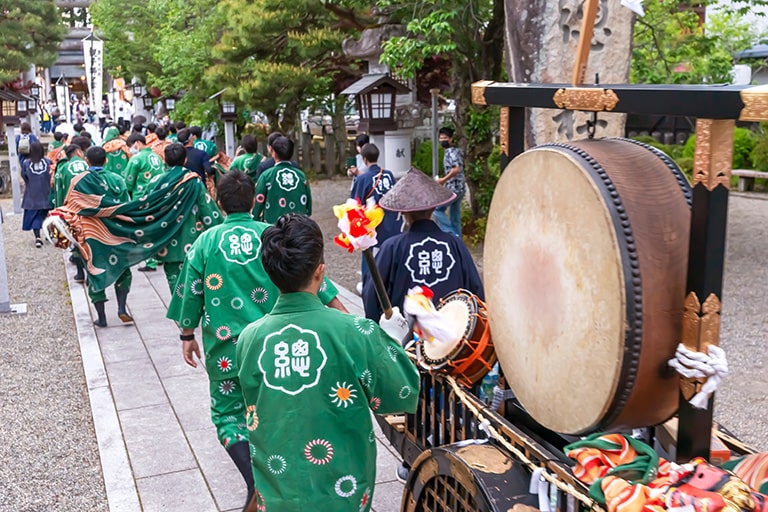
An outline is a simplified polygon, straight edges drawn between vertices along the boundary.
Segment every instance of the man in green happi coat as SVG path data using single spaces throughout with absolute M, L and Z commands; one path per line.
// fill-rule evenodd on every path
M 291 164 L 294 146 L 292 141 L 286 137 L 280 136 L 270 145 L 270 151 L 276 163 L 274 167 L 267 170 L 259 177 L 256 187 L 256 200 L 252 215 L 257 219 L 269 223 L 274 223 L 282 215 L 288 213 L 312 214 L 312 202 L 309 184 L 303 172 Z
M 254 185 L 248 176 L 237 170 L 223 176 L 218 188 L 218 202 L 227 216 L 224 223 L 203 233 L 188 251 L 176 292 L 172 297 L 167 316 L 180 324 L 184 358 L 191 367 L 197 367 L 194 357 L 200 358 L 200 350 L 193 332 L 202 319 L 202 338 L 211 396 L 211 416 L 219 439 L 241 472 L 247 484 L 249 500 L 253 490 L 253 480 L 247 439 L 246 412 L 237 375 L 236 344 L 241 331 L 250 322 L 267 314 L 278 299 L 279 291 L 264 271 L 260 258 L 261 234 L 269 225 L 254 220 L 249 213 L 253 205 Z M 330 282 L 325 281 L 318 303 L 345 310 L 336 296 L 337 291 Z
M 86 137 L 75 137 L 70 145 L 65 148 L 65 156 L 58 162 L 54 179 L 53 194 L 52 201 L 55 208 L 63 205 L 70 188 L 73 177 L 88 170 L 88 165 L 84 158 L 85 152 L 90 146 L 90 140 Z
M 253 510 L 277 510 L 282 512 L 325 510 L 337 512 L 370 511 L 376 474 L 376 439 L 370 413 L 416 412 L 419 386 L 419 373 L 393 335 L 399 339 L 408 330 L 403 317 L 399 326 L 386 325 L 387 333 L 373 321 L 325 308 L 317 295 L 323 281 L 323 235 L 316 223 L 306 216 L 291 214 L 282 217 L 261 235 L 261 251 L 264 270 L 282 292 L 270 314 L 251 324 L 241 333 L 237 348 L 240 381 L 245 402 L 255 488 Z
M 245 152 L 236 157 L 229 166 L 230 171 L 238 170 L 245 173 L 257 184 L 259 176 L 258 170 L 259 166 L 264 157 L 258 151 L 258 146 L 256 138 L 252 135 L 248 134 L 243 137 L 241 143 L 241 147 Z
M 158 252 L 156 258 L 163 263 L 165 274 L 171 294 L 180 295 L 184 283 L 176 284 L 187 252 L 203 231 L 221 223 L 223 219 L 219 209 L 208 193 L 205 186 L 195 173 L 191 173 L 197 178 L 191 185 L 195 191 L 195 200 L 189 203 L 183 212 L 180 208 L 177 212 L 182 224 L 177 233 L 162 250 Z M 169 168 L 161 181 L 167 186 L 173 186 L 189 175 L 190 171 L 183 166 L 186 156 L 185 147 L 177 142 L 165 147 L 165 155 Z M 150 190 L 157 186 L 151 183 Z
M 218 152 L 215 142 L 208 140 L 202 138 L 202 128 L 199 126 L 192 126 L 188 128 L 190 132 L 194 137 L 193 142 L 193 147 L 200 150 L 205 152 L 209 158 L 213 158 Z
M 146 140 L 144 136 L 139 133 L 132 133 L 128 139 L 127 144 L 133 156 L 128 163 L 123 174 L 128 191 L 132 198 L 136 199 L 140 197 L 147 191 L 149 184 L 165 171 L 165 164 L 161 158 L 153 152 L 152 148 L 146 144 Z
M 104 165 L 106 161 L 106 152 L 102 147 L 94 146 L 87 150 L 86 156 L 89 167 L 87 172 L 98 174 L 103 183 L 103 192 L 102 201 L 110 202 L 116 205 L 130 201 L 124 180 L 119 176 L 109 171 L 104 171 Z M 119 319 L 125 323 L 134 321 L 126 310 L 127 297 L 130 291 L 132 276 L 130 268 L 126 268 L 115 282 L 114 287 L 118 306 L 117 310 Z M 98 315 L 94 323 L 97 327 L 106 327 L 107 323 L 105 311 L 105 304 L 107 300 L 105 289 L 96 289 L 89 279 L 88 288 L 88 294 Z
M 105 134 L 102 146 L 105 150 L 107 154 L 107 161 L 104 166 L 105 170 L 112 172 L 118 175 L 122 176 L 128 164 L 131 154 L 125 141 L 120 136 L 120 131 L 118 127 L 113 125 L 108 128 Z

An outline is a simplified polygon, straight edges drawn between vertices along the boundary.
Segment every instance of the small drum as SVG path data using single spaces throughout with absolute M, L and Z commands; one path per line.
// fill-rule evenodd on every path
M 556 432 L 582 435 L 590 432 L 655 425 L 668 419 L 677 410 L 679 378 L 667 365 L 680 339 L 684 304 L 690 222 L 690 186 L 673 161 L 656 149 L 630 140 L 612 139 L 541 145 L 520 155 L 507 166 L 499 181 L 490 207 L 484 251 L 484 272 L 491 330 L 505 377 L 524 408 L 538 423 Z
M 464 384 L 470 386 L 481 380 L 497 361 L 490 333 L 485 304 L 472 293 L 460 289 L 443 298 L 436 308 L 450 325 L 451 332 L 463 332 L 461 337 L 451 342 L 433 341 L 424 340 L 421 344 L 419 359 L 421 368 L 431 371 L 444 370 L 456 377 Z

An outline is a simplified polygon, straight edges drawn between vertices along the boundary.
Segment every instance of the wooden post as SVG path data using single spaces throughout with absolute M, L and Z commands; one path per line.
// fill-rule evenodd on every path
M 689 349 L 706 353 L 709 345 L 715 345 L 719 343 L 722 284 L 733 144 L 734 120 L 698 119 L 696 127 L 696 146 L 694 160 L 693 195 L 685 308 L 681 341 Z M 706 409 L 696 409 L 687 402 L 702 388 L 703 380 L 681 379 L 678 438 L 676 456 L 678 462 L 686 462 L 695 457 L 709 459 L 714 395 L 710 398 Z
M 583 7 L 583 18 L 576 58 L 573 71 L 572 82 L 574 86 L 582 85 L 585 80 L 590 49 L 594 31 L 595 22 L 600 0 L 584 0 Z

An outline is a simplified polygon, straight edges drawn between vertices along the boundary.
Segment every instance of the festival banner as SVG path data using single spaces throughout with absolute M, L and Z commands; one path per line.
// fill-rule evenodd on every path
M 83 46 L 85 69 L 85 73 L 89 94 L 89 109 L 94 112 L 100 112 L 103 86 L 103 41 L 92 32 L 89 36 L 82 40 Z

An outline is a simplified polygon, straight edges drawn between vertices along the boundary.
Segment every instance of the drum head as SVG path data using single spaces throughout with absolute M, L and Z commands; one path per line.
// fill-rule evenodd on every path
M 470 338 L 475 330 L 476 322 L 477 304 L 472 296 L 463 292 L 456 292 L 443 299 L 437 308 L 441 316 L 445 321 L 450 332 L 456 333 L 456 338 L 449 342 L 424 340 L 422 349 L 426 360 L 432 363 L 440 363 L 446 361 L 456 352 L 460 350 L 462 340 Z
M 546 148 L 526 152 L 513 161 L 502 174 L 494 195 L 486 232 L 495 234 L 486 238 L 484 253 L 484 277 L 489 318 L 496 351 L 507 379 L 524 408 L 542 425 L 559 432 L 577 432 L 593 425 L 596 418 L 602 417 L 615 392 L 622 359 L 626 299 L 620 253 L 611 218 L 600 191 L 583 167 L 567 154 Z

